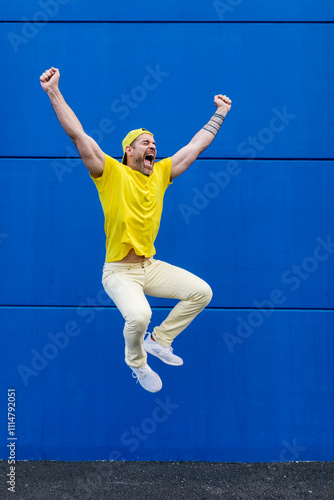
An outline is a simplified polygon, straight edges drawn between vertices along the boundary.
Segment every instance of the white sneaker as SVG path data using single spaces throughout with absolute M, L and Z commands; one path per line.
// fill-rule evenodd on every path
M 158 374 L 156 373 L 146 364 L 144 367 L 137 368 L 129 366 L 133 370 L 132 376 L 137 379 L 137 380 L 143 388 L 150 392 L 158 392 L 162 387 L 162 382 Z
M 173 354 L 173 347 L 164 347 L 159 344 L 151 338 L 151 334 L 149 332 L 143 344 L 143 347 L 145 351 L 157 357 L 167 364 L 175 366 L 179 366 L 183 365 L 183 359 Z

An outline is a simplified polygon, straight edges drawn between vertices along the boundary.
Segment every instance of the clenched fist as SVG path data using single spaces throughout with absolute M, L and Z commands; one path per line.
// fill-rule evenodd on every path
M 57 68 L 51 67 L 51 68 L 45 71 L 40 77 L 40 82 L 43 89 L 47 92 L 51 90 L 56 90 L 54 89 L 58 88 L 58 84 L 60 76 L 59 70 Z
M 225 95 L 219 94 L 214 97 L 214 104 L 216 105 L 217 109 L 222 111 L 224 116 L 230 111 L 231 107 L 231 103 L 232 101 Z

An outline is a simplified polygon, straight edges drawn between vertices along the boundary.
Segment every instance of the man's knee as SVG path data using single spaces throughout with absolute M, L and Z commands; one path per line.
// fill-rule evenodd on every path
M 204 283 L 201 291 L 202 299 L 203 302 L 205 306 L 209 304 L 212 298 L 213 294 L 211 287 L 206 283 Z
M 207 306 L 211 300 L 212 298 L 213 293 L 211 287 L 204 281 L 202 279 L 198 286 L 196 292 L 194 292 L 193 299 L 203 308 Z
M 152 313 L 153 312 L 149 309 L 144 309 L 140 311 L 138 311 L 129 319 L 127 321 L 129 327 L 139 332 L 146 331 L 151 319 Z

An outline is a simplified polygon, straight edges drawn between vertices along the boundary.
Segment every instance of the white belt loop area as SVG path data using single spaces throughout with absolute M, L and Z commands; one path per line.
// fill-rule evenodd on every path
M 141 262 L 133 263 L 119 262 L 115 262 L 105 263 L 103 269 L 104 270 L 109 270 L 113 271 L 118 270 L 123 270 L 127 269 L 127 270 L 144 268 L 154 263 L 154 258 L 151 257 Z
M 154 260 L 153 258 L 149 258 L 141 262 L 137 263 L 133 263 L 128 265 L 129 267 L 129 269 L 143 268 L 143 269 L 148 266 L 152 264 Z
M 149 258 L 141 262 L 141 267 L 144 268 L 152 264 L 154 259 L 153 258 Z

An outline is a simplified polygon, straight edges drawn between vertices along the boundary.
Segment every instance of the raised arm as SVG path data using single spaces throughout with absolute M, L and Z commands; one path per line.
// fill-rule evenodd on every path
M 182 174 L 212 142 L 219 130 L 227 114 L 231 108 L 231 101 L 227 96 L 219 94 L 214 97 L 214 103 L 217 108 L 216 112 L 209 121 L 193 138 L 189 143 L 175 154 L 172 158 L 171 180 Z
M 105 155 L 96 142 L 89 136 L 85 133 L 81 124 L 75 114 L 67 104 L 59 89 L 58 85 L 60 76 L 59 70 L 53 67 L 45 71 L 40 77 L 41 86 L 45 90 L 49 97 L 53 108 L 59 121 L 65 132 L 69 135 L 76 147 L 84 164 L 94 177 L 99 177 L 103 174 L 105 159 Z

